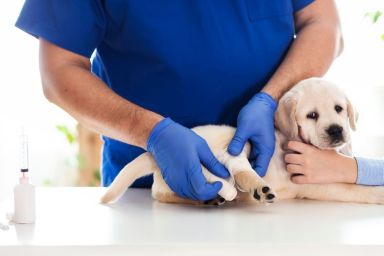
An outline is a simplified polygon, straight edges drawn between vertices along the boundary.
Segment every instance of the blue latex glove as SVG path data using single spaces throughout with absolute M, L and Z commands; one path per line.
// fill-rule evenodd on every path
M 277 103 L 268 93 L 261 92 L 252 97 L 251 100 L 240 111 L 237 121 L 238 126 L 234 136 L 228 147 L 228 152 L 235 156 L 240 154 L 247 140 L 250 140 L 252 147 L 249 160 L 252 166 L 261 177 L 265 176 L 271 158 L 274 152 L 275 146 L 274 119 L 274 114 L 277 107 Z
M 147 149 L 152 154 L 160 169 L 163 177 L 168 186 L 178 195 L 185 198 L 201 201 L 209 200 L 216 198 L 218 193 L 222 186 L 222 182 L 215 182 L 211 184 L 207 182 L 202 172 L 201 163 L 210 171 L 217 176 L 224 178 L 229 178 L 229 172 L 214 156 L 205 140 L 191 130 L 176 123 L 169 118 L 166 118 L 159 122 L 152 130 L 147 142 Z

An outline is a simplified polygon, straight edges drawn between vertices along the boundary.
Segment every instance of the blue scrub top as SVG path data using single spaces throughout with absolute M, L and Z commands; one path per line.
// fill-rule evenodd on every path
M 226 124 L 235 126 L 238 113 L 253 95 L 261 90 L 282 61 L 294 38 L 294 13 L 315 0 L 64 0 L 27 0 L 16 23 L 17 27 L 37 37 L 41 37 L 65 49 L 89 58 L 95 50 L 92 62 L 92 71 L 98 76 L 116 93 L 130 101 L 164 116 L 169 117 L 187 127 L 208 124 Z M 144 151 L 140 148 L 103 136 L 102 184 L 107 187 L 125 165 Z M 136 187 L 149 187 L 152 183 L 152 176 L 134 182 Z

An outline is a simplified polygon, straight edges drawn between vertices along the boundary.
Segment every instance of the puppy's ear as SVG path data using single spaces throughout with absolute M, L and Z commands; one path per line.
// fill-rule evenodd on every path
M 278 130 L 282 133 L 289 139 L 297 139 L 299 134 L 297 121 L 296 120 L 296 108 L 299 97 L 298 92 L 289 91 L 280 99 L 277 110 L 275 116 L 275 125 Z
M 353 131 L 356 131 L 356 125 L 358 118 L 358 113 L 355 109 L 348 97 L 347 98 L 347 110 L 349 121 L 350 126 Z

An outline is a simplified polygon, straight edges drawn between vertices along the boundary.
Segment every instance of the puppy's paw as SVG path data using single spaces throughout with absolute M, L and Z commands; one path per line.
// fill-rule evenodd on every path
M 276 194 L 272 188 L 261 178 L 255 173 L 248 171 L 244 171 L 236 174 L 234 177 L 236 184 L 239 190 L 242 191 L 251 193 L 254 198 L 255 199 L 260 202 L 269 203 L 274 203 L 277 199 Z
M 254 189 L 253 196 L 255 199 L 261 202 L 270 203 L 274 203 L 276 200 L 276 193 L 267 185 L 262 185 L 264 186 L 260 186 Z

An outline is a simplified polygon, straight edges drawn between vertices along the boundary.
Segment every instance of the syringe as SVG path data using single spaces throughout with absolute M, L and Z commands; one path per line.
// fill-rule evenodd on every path
M 23 178 L 25 177 L 27 172 L 29 171 L 28 162 L 28 137 L 25 131 L 23 126 L 21 130 L 20 141 L 20 170 L 22 173 Z

